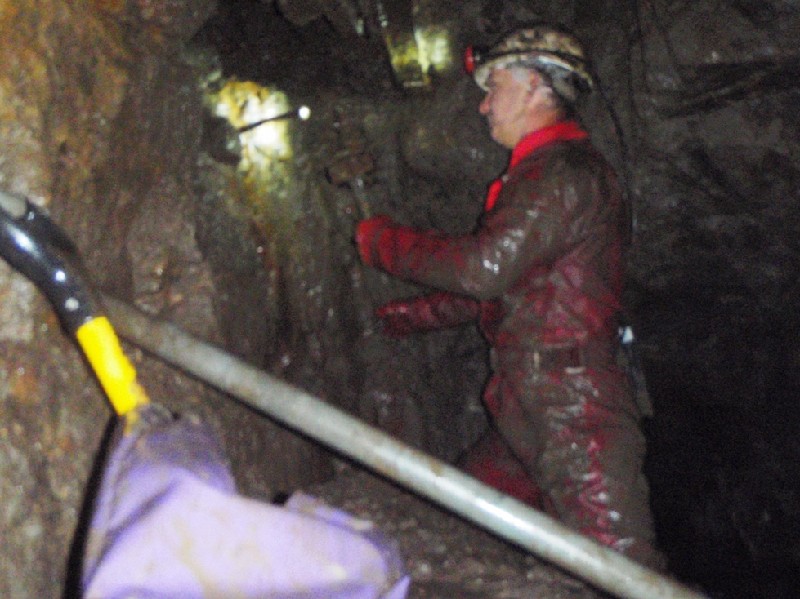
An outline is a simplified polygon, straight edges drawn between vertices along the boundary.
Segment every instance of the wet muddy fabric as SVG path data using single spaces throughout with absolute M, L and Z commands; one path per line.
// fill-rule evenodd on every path
M 544 509 L 542 491 L 527 471 L 524 465 L 512 451 L 508 443 L 502 436 L 495 427 L 491 427 L 476 443 L 467 449 L 458 461 L 457 466 L 481 482 L 513 497 L 532 507 L 540 510 Z
M 310 496 L 293 495 L 284 506 L 271 505 L 238 495 L 223 452 L 210 428 L 193 418 L 174 419 L 156 405 L 143 410 L 139 424 L 118 438 L 105 468 L 94 509 L 84 558 L 83 589 L 86 598 L 270 598 L 403 599 L 410 583 L 395 547 L 369 523 L 329 507 Z
M 384 304 L 375 311 L 383 326 L 383 332 L 392 337 L 401 338 L 414 333 L 426 332 L 465 324 L 477 320 L 480 328 L 485 337 L 491 341 L 494 337 L 499 322 L 502 318 L 502 306 L 499 301 L 491 300 L 481 301 L 462 295 L 449 292 L 438 292 L 418 297 L 391 301 Z
M 540 488 L 547 509 L 564 522 L 603 543 L 630 554 L 650 565 L 660 565 L 658 556 L 649 549 L 654 537 L 649 508 L 647 486 L 641 472 L 645 443 L 638 426 L 638 415 L 625 373 L 617 366 L 618 330 L 624 253 L 629 231 L 629 214 L 613 171 L 576 122 L 565 122 L 531 133 L 513 150 L 508 171 L 490 186 L 482 221 L 474 234 L 452 237 L 400 225 L 383 216 L 362 222 L 355 237 L 362 260 L 399 277 L 477 300 L 490 316 L 482 326 L 491 345 L 492 376 L 483 398 L 500 434 Z

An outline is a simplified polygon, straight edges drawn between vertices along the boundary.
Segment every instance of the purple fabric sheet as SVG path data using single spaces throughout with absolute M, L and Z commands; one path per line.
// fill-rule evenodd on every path
M 275 506 L 238 495 L 224 454 L 210 428 L 194 418 L 174 419 L 162 408 L 152 406 L 142 410 L 140 422 L 125 434 L 119 434 L 106 466 L 95 505 L 84 560 L 82 584 L 85 598 L 260 598 L 403 599 L 410 583 L 395 545 L 369 524 L 302 494 L 291 497 L 285 506 Z

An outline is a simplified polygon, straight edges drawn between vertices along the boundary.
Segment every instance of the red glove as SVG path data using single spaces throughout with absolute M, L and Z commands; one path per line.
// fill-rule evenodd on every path
M 432 331 L 461 325 L 475 320 L 479 313 L 480 302 L 472 298 L 448 292 L 437 292 L 410 299 L 396 300 L 388 302 L 376 310 L 376 315 L 382 322 L 384 332 L 391 337 L 402 338 L 412 333 Z
M 412 303 L 401 300 L 389 302 L 378 308 L 375 313 L 381 321 L 384 333 L 391 337 L 401 339 L 418 330 L 413 314 Z
M 387 216 L 383 215 L 379 215 L 362 221 L 357 225 L 355 236 L 355 242 L 362 261 L 369 266 L 376 266 L 377 246 L 380 236 L 386 228 L 393 225 L 393 221 Z

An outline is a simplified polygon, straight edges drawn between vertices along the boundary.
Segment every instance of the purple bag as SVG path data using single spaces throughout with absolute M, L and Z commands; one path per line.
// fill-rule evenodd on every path
M 274 506 L 238 495 L 227 462 L 210 428 L 194 418 L 174 419 L 159 405 L 141 409 L 138 422 L 118 437 L 106 467 L 96 501 L 85 553 L 82 586 L 86 598 L 259 598 L 404 599 L 410 582 L 395 546 L 376 531 L 371 524 L 324 505 L 309 496 L 292 496 L 285 506 Z

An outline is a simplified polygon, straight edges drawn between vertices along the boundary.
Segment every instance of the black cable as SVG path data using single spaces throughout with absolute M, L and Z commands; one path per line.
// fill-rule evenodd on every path
M 596 70 L 592 69 L 590 73 L 595 82 L 595 86 L 606 109 L 612 122 L 612 125 L 620 147 L 621 161 L 621 169 L 620 173 L 622 180 L 622 186 L 625 202 L 629 211 L 630 237 L 632 242 L 638 227 L 638 221 L 636 212 L 634 207 L 630 184 L 632 177 L 629 166 L 629 150 L 623 134 L 621 123 L 611 101 L 605 91 L 604 87 Z

